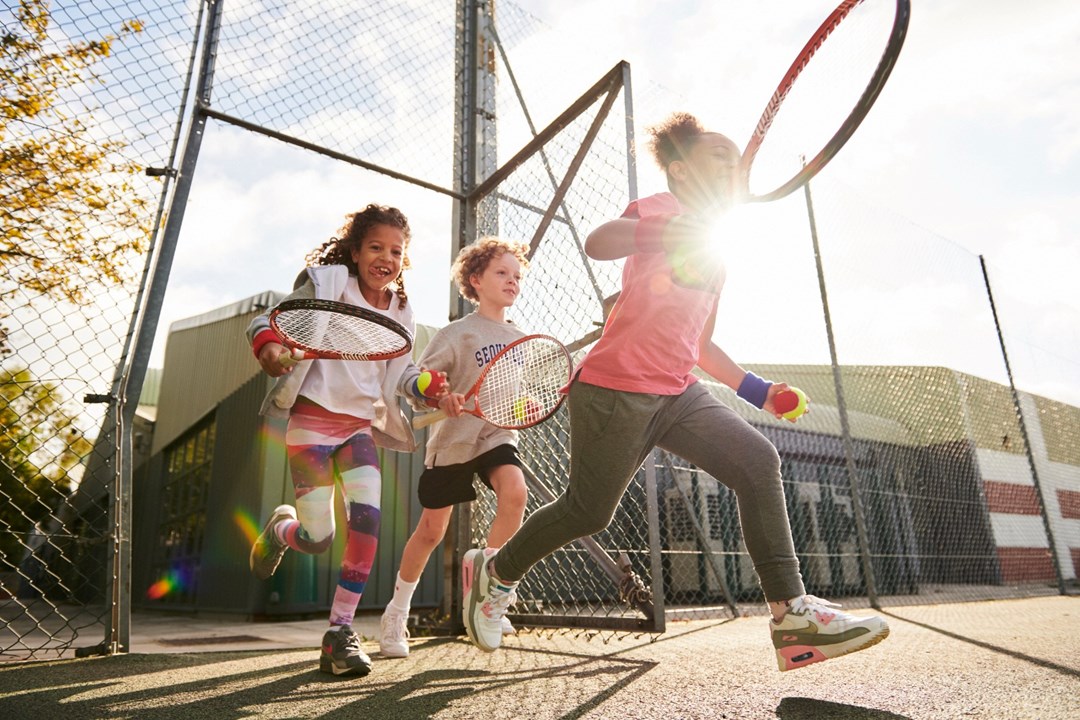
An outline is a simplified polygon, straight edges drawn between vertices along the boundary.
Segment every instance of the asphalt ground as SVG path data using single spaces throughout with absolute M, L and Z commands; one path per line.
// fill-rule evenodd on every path
M 502 718 L 783 719 L 835 718 L 861 720 L 975 718 L 1080 719 L 1080 598 L 1052 597 L 904 607 L 886 610 L 891 637 L 867 650 L 791 672 L 778 672 L 764 617 L 668 623 L 668 631 L 660 636 L 566 631 L 522 631 L 492 654 L 479 651 L 462 638 L 414 638 L 407 660 L 378 657 L 378 616 L 365 617 L 355 625 L 375 663 L 371 674 L 362 678 L 336 678 L 317 671 L 318 645 L 325 622 L 247 623 L 136 615 L 132 619 L 132 652 L 104 657 L 0 665 L 0 719 L 148 718 L 154 720 L 254 718 Z

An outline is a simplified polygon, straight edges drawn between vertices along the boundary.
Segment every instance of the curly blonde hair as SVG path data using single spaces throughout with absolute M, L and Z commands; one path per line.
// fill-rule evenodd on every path
M 685 155 L 700 136 L 708 132 L 696 117 L 686 112 L 675 112 L 665 120 L 645 129 L 649 135 L 648 149 L 662 170 L 666 172 L 668 167 L 672 162 L 685 159 Z
M 351 255 L 351 250 L 360 248 L 369 231 L 375 226 L 385 225 L 397 228 L 403 232 L 406 251 L 412 234 L 406 216 L 397 208 L 370 203 L 363 211 L 346 215 L 347 221 L 335 236 L 307 254 L 305 258 L 306 267 L 338 264 L 347 266 L 351 274 L 358 275 L 359 271 Z M 403 272 L 411 267 L 407 253 L 402 256 L 401 271 L 395 281 L 400 308 L 404 307 L 408 299 L 405 291 Z
M 485 237 L 478 240 L 462 249 L 455 260 L 451 270 L 451 276 L 458 286 L 459 294 L 474 305 L 479 303 L 479 298 L 470 281 L 472 276 L 482 274 L 494 259 L 510 252 L 517 258 L 523 271 L 529 267 L 528 255 L 529 249 L 528 244 L 514 242 L 492 237 Z

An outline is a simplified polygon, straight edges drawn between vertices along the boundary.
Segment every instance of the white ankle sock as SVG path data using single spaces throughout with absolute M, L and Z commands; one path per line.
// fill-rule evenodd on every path
M 408 614 L 411 607 L 411 600 L 419 581 L 409 582 L 404 581 L 398 573 L 396 578 L 394 595 L 387 608 L 404 614 Z

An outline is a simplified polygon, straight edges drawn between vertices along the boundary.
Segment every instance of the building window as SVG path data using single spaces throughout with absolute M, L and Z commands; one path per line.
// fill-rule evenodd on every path
M 215 418 L 210 416 L 172 444 L 165 452 L 165 477 L 161 492 L 160 520 L 152 570 L 155 581 L 151 588 L 150 597 L 164 604 L 194 606 L 198 586 L 199 570 L 205 528 L 208 492 L 213 456 L 215 429 Z

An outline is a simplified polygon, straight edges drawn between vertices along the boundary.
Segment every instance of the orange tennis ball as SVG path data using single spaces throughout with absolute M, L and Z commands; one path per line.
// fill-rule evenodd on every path
M 805 393 L 800 389 L 794 387 L 777 394 L 774 398 L 773 403 L 775 409 L 782 414 L 782 417 L 789 420 L 794 420 L 803 415 L 806 411 L 808 402 Z

